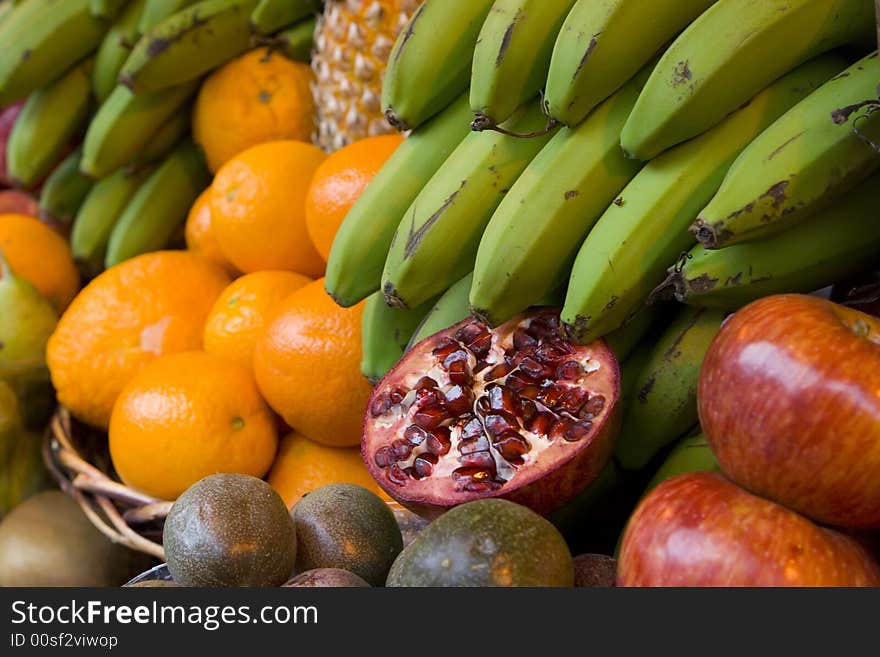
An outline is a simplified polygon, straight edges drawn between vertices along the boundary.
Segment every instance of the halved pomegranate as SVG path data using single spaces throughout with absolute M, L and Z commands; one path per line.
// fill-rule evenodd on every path
M 485 497 L 503 497 L 545 514 L 569 501 L 589 486 L 609 460 L 618 426 L 619 370 L 615 356 L 602 340 L 580 347 L 562 336 L 558 308 L 532 309 L 495 329 L 472 317 L 417 343 L 375 387 L 366 412 L 361 455 L 374 478 L 389 495 L 420 515 L 432 517 L 455 505 Z

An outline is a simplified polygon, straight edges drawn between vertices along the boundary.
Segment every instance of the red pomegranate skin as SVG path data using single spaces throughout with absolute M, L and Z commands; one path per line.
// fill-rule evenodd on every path
M 0 214 L 22 214 L 37 217 L 39 216 L 39 205 L 35 198 L 25 191 L 7 189 L 9 190 L 0 190 Z
M 665 481 L 643 499 L 630 519 L 623 538 L 617 573 L 617 585 L 629 587 L 855 587 L 880 586 L 880 566 L 858 542 L 832 530 L 822 528 L 797 513 L 743 490 L 719 474 L 701 472 L 682 475 Z
M 817 297 L 798 295 L 778 295 L 759 300 L 739 311 L 725 324 L 708 351 L 701 372 L 698 388 L 699 417 L 709 444 L 725 474 L 742 487 L 795 510 L 823 524 L 852 528 L 880 528 L 880 319 Z

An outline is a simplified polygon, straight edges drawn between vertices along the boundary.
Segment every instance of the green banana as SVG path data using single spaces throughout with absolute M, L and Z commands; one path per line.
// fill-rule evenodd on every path
M 633 383 L 633 395 L 623 414 L 621 429 L 615 448 L 615 460 L 626 470 L 639 470 L 646 466 L 659 451 L 698 422 L 696 395 L 700 368 L 709 346 L 720 329 L 727 313 L 723 310 L 700 308 L 684 308 L 650 349 L 650 355 Z
M 472 274 L 468 274 L 448 288 L 434 303 L 426 313 L 407 344 L 406 351 L 422 340 L 467 318 L 470 314 L 468 303 L 468 292 L 471 286 Z
M 669 276 L 653 293 L 657 299 L 672 294 L 680 302 L 699 306 L 735 309 L 761 297 L 781 293 L 805 293 L 820 289 L 847 276 L 860 272 L 875 264 L 880 251 L 880 224 L 877 220 L 877 209 L 880 205 L 880 174 L 876 174 L 855 189 L 840 197 L 833 206 L 825 209 L 790 230 L 763 240 L 738 244 L 722 249 L 710 250 L 698 245 L 677 265 L 669 269 Z
M 109 21 L 92 16 L 89 10 L 89 0 L 29 0 L 17 6 L 0 28 L 0 41 L 3 45 L 3 53 L 0 59 L 0 106 L 6 105 L 50 84 L 70 68 L 71 63 L 79 61 L 97 48 L 109 27 Z
M 114 225 L 108 242 L 104 266 L 108 268 L 138 255 L 164 248 L 174 233 L 183 223 L 191 206 L 211 180 L 201 152 L 191 140 L 184 140 L 156 169 L 139 188 Z
M 651 159 L 664 150 L 699 134 L 713 126 L 771 82 L 808 59 L 846 43 L 862 39 L 866 41 L 874 36 L 874 9 L 872 0 L 719 0 L 688 27 L 665 52 L 647 83 L 621 135 L 622 148 L 631 156 L 643 160 Z
M 857 123 L 861 137 L 852 130 L 856 117 L 840 125 L 831 119 L 836 110 L 854 106 L 875 95 L 880 77 L 880 60 L 876 51 L 824 85 L 776 121 L 746 148 L 734 163 L 717 193 L 702 211 L 691 229 L 705 248 L 719 248 L 764 237 L 792 225 L 860 182 L 880 167 L 880 155 L 863 138 L 880 142 L 880 112 Z
M 44 464 L 42 456 L 42 433 L 23 432 L 17 436 L 8 459 L 2 466 L 4 476 L 0 480 L 0 520 L 27 498 L 40 491 L 52 488 L 55 484 Z
M 479 33 L 473 56 L 470 87 L 470 105 L 475 114 L 474 129 L 492 128 L 510 117 L 520 105 L 534 97 L 544 86 L 554 43 L 561 26 L 575 0 L 496 0 Z
M 79 208 L 93 185 L 93 180 L 80 172 L 80 162 L 83 149 L 77 148 L 57 166 L 46 180 L 41 190 L 39 202 L 41 212 L 65 224 L 71 223 Z
M 470 300 L 474 313 L 493 326 L 500 325 L 564 282 L 577 249 L 595 221 L 622 188 L 640 169 L 641 163 L 624 158 L 619 147 L 619 132 L 639 94 L 639 80 L 633 80 L 599 107 L 588 119 L 574 129 L 562 128 L 528 166 L 501 202 L 482 236 L 477 254 Z
M 249 17 L 251 28 L 256 34 L 265 36 L 272 34 L 305 18 L 313 15 L 321 9 L 319 3 L 314 0 L 261 0 Z
M 570 126 L 578 125 L 592 109 L 618 89 L 647 63 L 660 48 L 717 0 L 652 0 L 649 4 L 642 0 L 578 0 L 567 17 L 555 42 L 547 76 L 545 96 L 548 112 L 553 119 Z
M 29 96 L 11 132 L 7 146 L 7 164 L 9 175 L 22 187 L 31 188 L 48 174 L 64 155 L 74 137 L 86 122 L 91 104 L 90 76 L 91 58 L 73 67 L 59 79 Z
M 105 36 L 95 56 L 95 62 L 92 73 L 92 89 L 95 97 L 99 103 L 103 103 L 115 88 L 117 84 L 118 74 L 139 37 L 137 26 L 145 4 L 147 0 L 132 0 L 124 9 Z
M 654 334 L 658 327 L 664 325 L 668 311 L 666 304 L 658 303 L 645 307 L 633 315 L 631 319 L 626 324 L 604 336 L 606 342 L 620 363 L 627 361 L 649 334 Z
M 9 0 L 4 1 L 0 2 L 0 29 L 2 29 L 2 25 L 5 20 L 10 16 L 15 8 L 15 4 Z
M 115 18 L 120 11 L 128 4 L 129 0 L 89 0 L 89 9 L 93 16 L 100 18 L 111 19 Z
M 647 164 L 621 193 L 618 202 L 610 205 L 582 244 L 572 269 L 562 319 L 570 336 L 583 343 L 587 343 L 617 328 L 644 303 L 655 286 L 663 280 L 668 266 L 683 251 L 691 248 L 695 240 L 686 229 L 719 187 L 728 169 L 740 152 L 769 125 L 803 98 L 846 67 L 846 59 L 828 54 L 810 61 L 772 84 L 716 127 L 690 141 L 675 147 Z
M 131 168 L 137 169 L 163 159 L 178 143 L 184 135 L 189 133 L 191 122 L 190 105 L 184 105 L 160 126 L 140 153 L 137 154 L 130 164 Z
M 552 132 L 527 139 L 492 131 L 470 133 L 460 144 L 417 196 L 401 221 L 390 246 L 382 277 L 382 289 L 389 304 L 398 307 L 413 308 L 445 290 L 474 267 L 474 260 L 483 230 L 507 192 L 530 162 L 550 139 Z M 537 100 L 520 109 L 514 117 L 503 125 L 502 129 L 517 133 L 540 131 L 547 123 Z
M 665 480 L 683 474 L 691 472 L 708 471 L 720 472 L 720 467 L 703 434 L 683 438 L 674 448 L 654 475 L 646 487 L 644 494 L 648 493 Z
M 138 25 L 138 31 L 140 35 L 144 35 L 148 33 L 161 22 L 195 3 L 199 0 L 147 0 Z
M 371 383 L 375 384 L 400 360 L 412 335 L 435 303 L 434 299 L 412 310 L 392 308 L 387 305 L 381 292 L 376 292 L 366 299 L 362 319 L 362 343 L 361 372 Z
M 460 142 L 470 133 L 468 126 L 471 115 L 467 95 L 463 94 L 455 103 L 425 124 L 412 132 L 386 162 L 349 211 L 335 237 L 330 251 L 325 278 L 326 291 L 341 305 L 347 307 L 353 306 L 380 288 L 381 278 L 386 256 L 396 228 L 418 194 Z
M 120 72 L 119 81 L 137 94 L 155 92 L 193 80 L 246 51 L 251 43 L 249 17 L 259 0 L 204 0 L 182 10 L 161 22 L 141 37 Z
M 293 26 L 274 35 L 269 43 L 273 48 L 290 59 L 306 63 L 310 61 L 312 52 L 314 48 L 314 35 L 317 22 L 317 18 L 311 17 L 297 23 Z
M 389 122 L 402 132 L 415 128 L 452 103 L 468 86 L 476 42 L 481 28 L 492 5 L 493 0 L 426 0 L 419 8 L 399 35 L 390 55 L 382 86 L 381 105 Z
M 82 270 L 90 277 L 97 275 L 102 270 L 107 247 L 113 227 L 141 185 L 151 172 L 147 168 L 134 173 L 121 169 L 110 175 L 96 182 L 80 207 L 74 222 L 70 240 L 72 255 Z
M 146 146 L 162 125 L 192 97 L 198 88 L 198 81 L 192 81 L 156 93 L 134 94 L 126 87 L 117 86 L 106 101 L 100 107 L 89 125 L 84 141 L 84 152 L 82 166 L 84 173 L 96 178 L 103 177 L 132 162 Z

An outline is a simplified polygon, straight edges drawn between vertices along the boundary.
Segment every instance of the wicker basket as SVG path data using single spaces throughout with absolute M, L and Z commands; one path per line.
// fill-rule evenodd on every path
M 164 562 L 165 556 L 162 541 L 162 526 L 173 502 L 155 498 L 124 485 L 115 478 L 107 447 L 107 437 L 75 421 L 65 407 L 59 407 L 52 419 L 46 434 L 43 450 L 44 460 L 48 469 L 65 493 L 71 496 L 81 507 L 91 522 L 112 541 L 153 556 Z

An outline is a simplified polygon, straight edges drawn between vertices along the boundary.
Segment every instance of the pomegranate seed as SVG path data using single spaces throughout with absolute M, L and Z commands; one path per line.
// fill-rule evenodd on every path
M 479 493 L 491 492 L 499 489 L 504 484 L 493 479 L 480 480 L 466 479 L 456 488 L 460 491 Z
M 604 408 L 605 404 L 605 397 L 602 395 L 595 395 L 590 398 L 582 409 L 582 413 L 590 415 L 594 417 L 600 414 Z
M 418 410 L 413 416 L 412 419 L 413 424 L 429 431 L 439 426 L 444 420 L 448 419 L 444 408 L 438 404 L 430 404 Z
M 537 339 L 527 333 L 522 329 L 518 329 L 513 336 L 513 344 L 516 350 L 522 352 L 529 352 L 533 350 L 537 347 L 538 343 Z
M 413 403 L 414 408 L 419 409 L 431 404 L 442 404 L 443 400 L 443 395 L 439 390 L 430 388 L 421 388 L 416 391 L 415 399 Z
M 577 442 L 588 436 L 592 429 L 592 423 L 588 421 L 574 422 L 569 426 L 563 435 L 564 440 L 571 442 Z
M 495 473 L 495 461 L 489 451 L 480 451 L 462 455 L 458 459 L 463 468 L 475 468 L 481 470 L 488 470 Z
M 538 413 L 531 421 L 525 424 L 526 429 L 531 432 L 536 434 L 548 436 L 556 420 L 555 416 L 550 413 Z
M 483 395 L 476 402 L 476 410 L 480 415 L 484 415 L 492 411 L 489 405 L 489 401 L 487 396 Z
M 459 453 L 464 456 L 478 452 L 484 452 L 490 449 L 490 444 L 488 438 L 482 433 L 480 436 L 473 438 L 461 441 L 458 447 Z
M 404 438 L 413 446 L 417 446 L 423 443 L 428 438 L 429 434 L 423 429 L 415 425 L 411 425 L 404 431 Z
M 543 380 L 548 378 L 548 369 L 542 364 L 530 357 L 526 357 L 519 363 L 520 370 L 528 376 L 536 380 Z
M 553 384 L 542 389 L 538 396 L 538 400 L 547 407 L 555 409 L 558 405 L 561 399 L 566 392 L 566 388 L 557 384 Z
M 537 400 L 541 390 L 540 388 L 534 385 L 526 387 L 519 391 L 520 397 L 532 400 Z
M 485 325 L 480 322 L 474 321 L 458 330 L 455 336 L 456 340 L 462 343 L 478 357 L 484 356 L 490 350 L 492 342 L 492 338 L 491 334 Z
M 573 426 L 574 422 L 573 420 L 566 418 L 560 418 L 555 422 L 550 431 L 549 436 L 551 440 L 556 440 L 559 438 L 564 436 L 569 429 Z
M 442 427 L 438 427 L 435 431 L 428 435 L 426 446 L 428 451 L 435 456 L 442 456 L 447 454 L 451 448 L 451 436 L 448 428 Z
M 406 460 L 411 454 L 414 446 L 407 441 L 401 439 L 397 439 L 392 442 L 391 446 L 397 460 Z
M 519 465 L 523 463 L 522 457 L 531 450 L 531 446 L 522 436 L 517 433 L 511 433 L 505 435 L 502 440 L 494 445 L 503 458 L 510 463 Z
M 448 371 L 452 364 L 457 362 L 464 361 L 466 364 L 468 360 L 468 353 L 463 348 L 459 348 L 446 356 L 443 360 L 441 365 L 443 369 Z
M 461 440 L 470 440 L 484 435 L 483 426 L 479 419 L 473 418 L 464 425 L 461 432 Z
M 530 422 L 537 416 L 538 412 L 537 407 L 531 399 L 525 398 L 520 398 L 520 405 L 521 409 L 519 415 L 523 420 L 525 422 Z
M 433 464 L 424 456 L 420 456 L 415 459 L 413 463 L 414 478 L 421 479 L 430 476 L 433 472 Z
M 535 351 L 535 358 L 540 362 L 546 364 L 554 364 L 568 353 L 559 349 L 551 343 L 543 343 Z
M 535 385 L 537 382 L 531 377 L 520 371 L 515 371 L 506 379 L 505 383 L 509 388 L 515 392 L 518 392 L 526 387 Z
M 407 391 L 399 388 L 395 388 L 394 390 L 390 391 L 389 396 L 392 404 L 398 404 L 403 401 L 407 394 Z
M 565 354 L 573 354 L 575 350 L 573 346 L 567 341 L 559 336 L 558 333 L 554 336 L 546 341 L 551 345 L 559 352 Z
M 503 412 L 500 412 L 487 415 L 484 419 L 486 430 L 493 439 L 497 439 L 507 432 L 519 430 L 519 426 L 515 418 Z
M 493 385 L 486 388 L 489 402 L 489 407 L 493 410 L 503 411 L 515 415 L 518 409 L 519 404 L 517 395 L 513 390 L 501 385 Z
M 486 382 L 491 382 L 506 376 L 512 371 L 513 367 L 512 365 L 506 362 L 502 362 L 491 368 L 483 377 Z
M 370 412 L 373 417 L 378 417 L 384 415 L 389 411 L 393 404 L 388 394 L 382 394 L 374 398 L 370 406 Z
M 384 468 L 389 466 L 396 462 L 396 460 L 393 449 L 388 446 L 383 446 L 374 454 L 374 460 L 377 466 Z
M 418 380 L 415 386 L 416 390 L 427 389 L 433 389 L 438 387 L 438 382 L 431 377 L 425 376 Z
M 476 466 L 466 466 L 455 469 L 452 473 L 453 479 L 475 479 L 479 481 L 488 481 L 494 479 L 495 471 L 494 460 L 490 467 L 485 468 Z
M 582 367 L 578 362 L 569 360 L 558 367 L 556 373 L 557 379 L 564 380 L 576 380 L 583 375 L 584 371 Z
M 489 367 L 489 363 L 484 360 L 478 360 L 473 369 L 473 374 L 477 374 L 481 372 L 488 367 Z
M 460 345 L 455 341 L 449 338 L 443 338 L 433 350 L 432 353 L 438 360 L 442 361 L 450 354 L 461 349 Z
M 588 396 L 588 392 L 580 388 L 569 388 L 562 396 L 557 405 L 558 410 L 567 412 L 572 415 L 577 415 L 580 410 L 587 401 Z
M 492 345 L 492 337 L 491 333 L 487 331 L 480 335 L 475 339 L 469 343 L 467 345 L 472 352 L 479 358 L 483 357 L 490 352 Z
M 526 330 L 527 334 L 539 340 L 553 337 L 556 333 L 556 331 L 552 324 L 545 319 L 540 318 L 532 321 Z
M 458 385 L 468 386 L 472 383 L 473 379 L 467 360 L 458 360 L 451 363 L 448 369 L 448 375 L 451 382 Z
M 449 389 L 445 395 L 445 403 L 448 413 L 455 416 L 458 416 L 471 410 L 473 406 L 474 399 L 474 395 L 471 389 L 456 385 Z
M 396 464 L 390 466 L 385 473 L 388 480 L 397 485 L 404 485 L 407 481 L 406 472 Z

